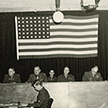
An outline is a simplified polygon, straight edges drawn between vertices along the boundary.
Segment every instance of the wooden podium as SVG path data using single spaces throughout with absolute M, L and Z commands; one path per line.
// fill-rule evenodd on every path
M 51 98 L 55 99 L 54 100 L 53 105 L 52 103 L 52 108 L 108 108 L 108 82 L 106 81 L 102 81 L 104 82 L 69 82 L 63 83 L 65 82 L 58 83 L 60 82 L 52 83 L 44 83 L 44 87 L 49 91 Z M 33 88 L 32 88 L 30 83 L 23 83 L 19 84 L 0 84 L 0 107 L 17 108 L 18 108 L 19 101 L 22 106 L 26 106 L 30 101 L 36 101 L 37 93 Z

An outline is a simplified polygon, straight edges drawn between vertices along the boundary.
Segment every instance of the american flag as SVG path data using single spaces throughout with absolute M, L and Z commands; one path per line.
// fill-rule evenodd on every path
M 92 15 L 90 16 L 65 16 L 62 23 L 58 24 L 54 23 L 52 18 L 48 16 L 16 16 L 15 18 L 16 30 L 16 34 L 17 52 L 17 59 L 32 58 L 42 58 L 61 57 L 75 57 L 79 58 L 84 57 L 96 57 L 98 52 L 98 19 L 99 15 Z

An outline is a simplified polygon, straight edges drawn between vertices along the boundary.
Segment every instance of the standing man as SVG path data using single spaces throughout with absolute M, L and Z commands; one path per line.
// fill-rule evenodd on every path
M 75 79 L 73 75 L 68 73 L 70 72 L 70 71 L 69 67 L 66 66 L 64 69 L 64 74 L 58 76 L 58 82 L 68 82 L 75 81 Z
M 37 97 L 37 101 L 32 103 L 30 103 L 29 102 L 28 107 L 41 108 L 47 108 L 50 97 L 49 93 L 48 92 L 43 86 L 42 81 L 38 80 L 34 81 L 32 85 L 34 89 L 38 92 L 39 92 Z
M 45 82 L 47 82 L 47 78 L 46 74 L 41 72 L 41 70 L 39 66 L 35 66 L 37 67 L 34 67 L 34 73 L 30 75 L 27 81 L 27 83 L 31 83 L 35 81 L 36 80 L 41 80 Z
M 103 79 L 101 75 L 98 71 L 98 67 L 96 66 L 90 69 L 92 70 L 88 72 L 85 72 L 83 77 L 82 80 L 85 81 L 103 81 Z
M 8 75 L 7 73 L 4 77 L 3 83 L 21 83 L 20 75 L 15 73 L 15 71 L 13 67 L 12 67 L 8 69 Z

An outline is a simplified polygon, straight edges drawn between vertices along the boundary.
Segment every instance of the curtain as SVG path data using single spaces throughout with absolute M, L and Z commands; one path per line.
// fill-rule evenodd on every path
M 82 79 L 82 77 L 85 71 L 90 71 L 93 66 L 98 65 L 99 69 L 100 74 L 101 73 L 104 80 L 106 79 L 108 72 L 108 65 L 107 67 L 108 61 L 108 38 L 108 15 L 108 11 L 96 11 L 92 12 L 78 11 L 63 11 L 64 15 L 86 15 L 99 14 L 99 31 L 98 50 L 98 55 L 97 57 L 85 58 L 57 58 L 31 59 L 25 59 L 17 60 L 16 55 L 16 43 L 15 24 L 15 16 L 19 15 L 23 16 L 23 15 L 27 16 L 36 15 L 48 15 L 50 16 L 54 13 L 52 12 L 39 12 L 35 13 L 31 12 L 19 13 L 0 13 L 0 70 L 1 68 L 0 77 L 0 81 L 1 83 L 3 79 L 5 74 L 8 72 L 8 68 L 11 67 L 15 67 L 15 71 L 20 74 L 22 82 L 26 82 L 30 74 L 34 72 L 33 71 L 34 66 L 40 66 L 41 70 L 47 74 L 47 76 L 49 75 L 49 71 L 50 69 L 54 69 L 56 74 L 55 75 L 57 76 L 63 73 L 63 69 L 66 65 L 67 66 L 70 68 L 70 73 L 74 75 L 76 81 L 81 81 Z

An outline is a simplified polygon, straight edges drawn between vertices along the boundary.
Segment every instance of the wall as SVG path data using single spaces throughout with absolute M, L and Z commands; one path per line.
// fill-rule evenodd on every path
M 38 0 L 32 0 L 32 3 L 31 0 L 7 0 L 9 1 L 5 0 L 0 0 L 0 12 L 30 12 L 45 11 L 55 11 L 56 7 L 55 6 L 55 0 L 40 0 L 42 1 Z M 71 11 L 75 10 L 73 11 L 78 10 L 76 11 L 81 10 L 81 8 L 80 4 L 81 0 L 61 0 L 60 3 L 60 9 L 63 11 Z M 96 9 L 99 10 L 108 10 L 108 1 L 106 0 L 100 0 L 99 5 L 100 6 Z

